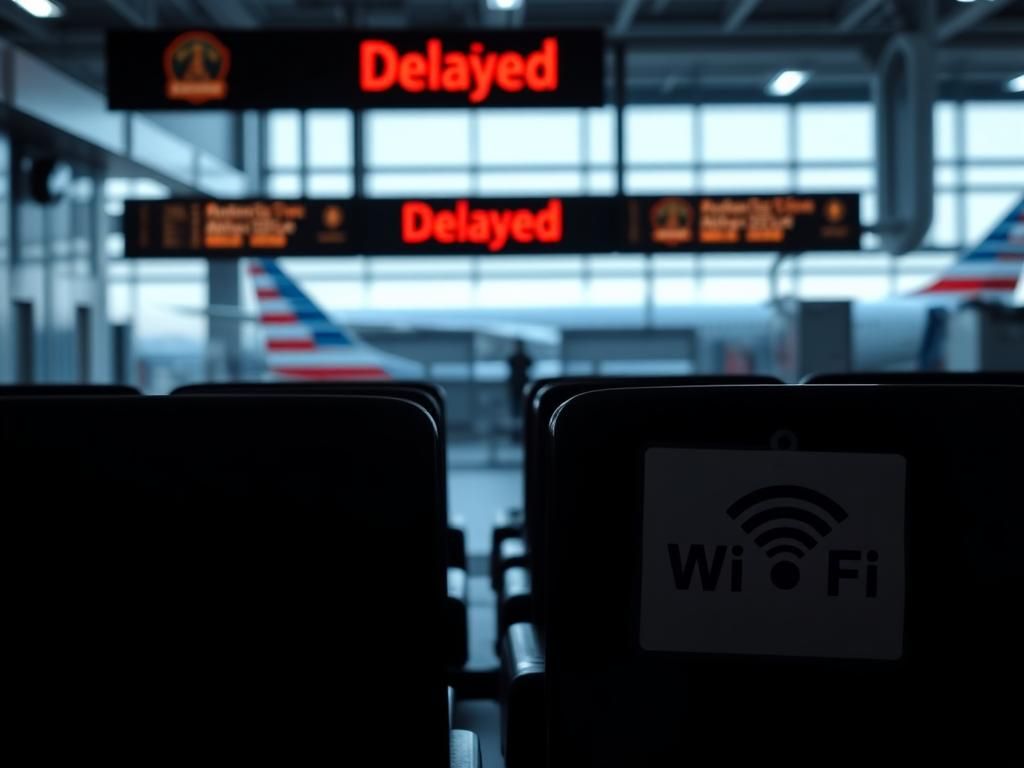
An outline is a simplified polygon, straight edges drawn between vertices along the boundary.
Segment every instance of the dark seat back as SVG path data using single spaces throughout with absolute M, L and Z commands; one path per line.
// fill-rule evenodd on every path
M 18 658 L 20 730 L 45 754 L 102 755 L 113 762 L 204 757 L 311 761 L 328 755 L 345 761 L 386 744 L 387 763 L 448 765 L 444 637 L 431 629 L 443 620 L 446 593 L 442 514 L 436 504 L 438 439 L 434 422 L 422 408 L 401 400 L 364 397 L 220 397 L 160 398 L 8 398 L 0 400 L 0 440 L 11 503 L 6 519 L 13 604 L 7 636 Z M 382 568 L 379 552 L 390 554 Z
M 1018 644 L 1020 469 L 1023 465 L 1024 391 L 1015 387 L 698 387 L 588 392 L 566 402 L 553 417 L 553 492 L 548 514 L 547 684 L 550 765 L 663 766 L 728 755 L 730 762 L 777 756 L 787 762 L 854 764 L 885 751 L 930 760 L 969 753 L 991 757 L 1015 749 L 1014 698 L 1021 685 Z
M 376 380 L 372 381 L 284 381 L 262 382 L 213 382 L 185 385 L 172 390 L 171 395 L 222 394 L 325 394 L 390 396 L 409 399 L 425 408 L 435 420 L 440 434 L 444 435 L 446 427 L 446 395 L 442 386 L 429 382 L 414 380 Z
M 447 470 L 445 392 L 441 386 L 428 382 L 408 380 L 388 380 L 381 381 L 296 381 L 208 383 L 183 386 L 173 391 L 171 396 L 186 396 L 210 394 L 263 395 L 307 395 L 384 396 L 403 399 L 421 406 L 429 413 L 438 427 L 439 440 L 438 471 L 439 502 L 448 520 L 447 501 Z M 462 666 L 468 653 L 462 611 L 457 609 L 454 615 L 459 618 L 448 626 L 450 662 L 454 666 Z M 447 565 L 465 569 L 466 563 L 464 532 L 458 527 L 450 526 L 446 528 L 445 552 Z
M 423 407 L 431 416 L 437 426 L 441 448 L 439 465 L 442 475 L 440 482 L 441 502 L 447 511 L 446 452 L 446 406 L 444 389 L 438 385 L 427 382 L 395 380 L 383 381 L 320 382 L 316 381 L 276 382 L 235 382 L 194 384 L 180 387 L 171 392 L 171 396 L 186 395 L 246 394 L 255 395 L 300 395 L 304 394 L 366 396 L 383 396 L 404 399 Z
M 695 376 L 660 377 L 571 377 L 544 379 L 532 383 L 526 393 L 526 407 L 524 411 L 524 512 L 526 533 L 530 556 L 533 598 L 540 624 L 543 620 L 543 603 L 545 596 L 545 507 L 550 481 L 550 433 L 548 427 L 551 417 L 560 405 L 575 395 L 594 390 L 636 387 L 691 386 L 735 384 L 779 384 L 780 380 L 769 376 Z
M 812 374 L 806 377 L 801 383 L 808 384 L 900 384 L 923 385 L 927 384 L 964 385 L 1024 385 L 1024 371 L 983 371 L 979 372 L 859 372 Z

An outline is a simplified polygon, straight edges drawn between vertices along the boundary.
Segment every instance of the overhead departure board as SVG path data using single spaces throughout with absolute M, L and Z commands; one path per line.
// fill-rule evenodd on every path
M 805 194 L 797 195 L 706 196 L 629 197 L 625 204 L 622 249 L 630 251 L 775 251 L 796 252 L 816 250 L 859 250 L 861 229 L 858 194 Z
M 236 258 L 254 255 L 311 256 L 465 254 L 557 254 L 627 252 L 775 251 L 858 250 L 860 245 L 859 197 L 855 194 L 746 196 L 587 197 L 241 200 L 180 199 L 126 202 L 124 217 L 125 251 L 128 257 L 185 256 Z
M 598 106 L 604 103 L 604 39 L 601 30 L 377 30 L 357 33 L 349 30 L 227 30 L 221 29 L 143 30 L 110 30 L 107 37 L 107 92 L 110 109 L 222 109 L 426 107 L 570 107 Z
M 131 257 L 190 255 L 235 258 L 248 255 L 341 255 L 357 253 L 351 226 L 352 201 L 288 200 L 251 200 L 229 201 L 199 200 L 163 200 L 159 201 L 127 201 L 124 214 L 125 254 Z

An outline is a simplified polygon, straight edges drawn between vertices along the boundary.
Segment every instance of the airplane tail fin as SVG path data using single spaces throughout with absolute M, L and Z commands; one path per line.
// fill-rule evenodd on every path
M 1011 298 L 1016 290 L 1024 262 L 1024 198 L 1016 203 L 1011 211 L 982 241 L 978 246 L 962 255 L 960 259 L 928 286 L 920 290 L 918 294 L 931 295 L 942 294 L 978 298 L 990 297 Z
M 361 341 L 354 333 L 330 320 L 327 316 L 271 258 L 250 260 L 249 273 L 254 282 L 259 310 L 260 324 L 264 331 L 268 367 L 273 375 L 286 378 L 329 380 L 385 379 L 390 377 L 373 348 Z

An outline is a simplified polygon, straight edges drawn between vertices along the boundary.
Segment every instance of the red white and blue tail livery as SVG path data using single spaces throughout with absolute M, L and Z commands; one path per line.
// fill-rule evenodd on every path
M 947 295 L 959 297 L 1008 299 L 1013 297 L 1024 266 L 1024 200 L 1023 198 L 983 241 L 978 246 L 964 254 L 955 264 L 919 293 L 925 295 Z
M 360 340 L 353 332 L 334 323 L 283 271 L 273 259 L 253 259 L 248 268 L 255 287 L 259 311 L 259 322 L 264 331 L 268 370 L 275 378 L 322 380 L 375 380 L 420 375 L 418 364 L 386 353 Z

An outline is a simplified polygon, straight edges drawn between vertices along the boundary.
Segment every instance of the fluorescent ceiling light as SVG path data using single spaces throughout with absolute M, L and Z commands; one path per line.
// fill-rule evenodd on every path
M 64 10 L 62 6 L 51 0 L 11 0 L 17 5 L 25 11 L 35 17 L 40 18 L 55 18 L 63 16 Z
M 811 75 L 809 71 L 795 70 L 784 70 L 776 75 L 766 86 L 766 92 L 770 95 L 782 97 L 790 95 L 798 90 L 809 80 Z
M 511 11 L 516 10 L 522 7 L 524 0 L 487 0 L 487 6 L 489 10 L 500 11 Z
M 1024 93 L 1024 73 L 1006 82 L 1006 88 L 1007 90 L 1014 93 Z

